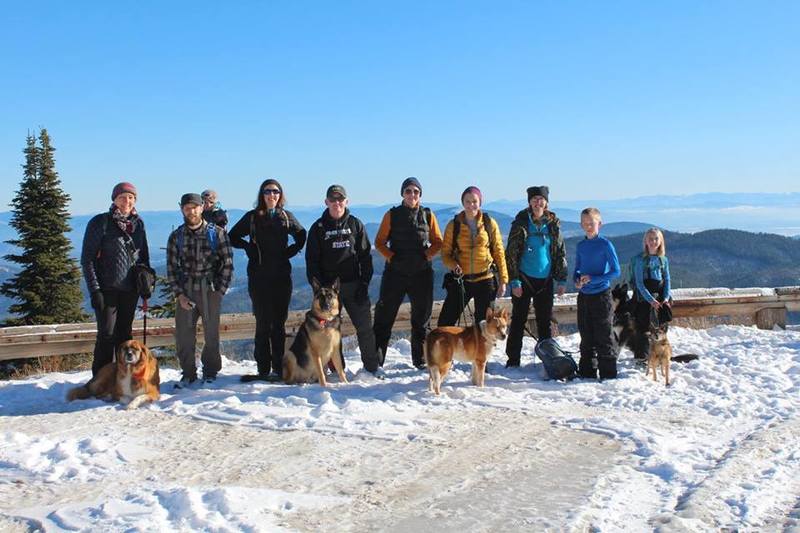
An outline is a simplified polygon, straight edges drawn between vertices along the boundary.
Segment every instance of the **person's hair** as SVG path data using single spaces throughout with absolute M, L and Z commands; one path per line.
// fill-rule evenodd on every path
M 276 207 L 284 208 L 286 201 L 285 193 L 280 183 L 275 179 L 270 178 L 263 181 L 259 188 L 257 199 L 255 205 L 258 214 L 262 215 L 266 213 L 268 208 L 267 208 L 262 191 L 267 185 L 275 185 L 281 192 Z
M 461 197 L 461 202 L 463 205 L 464 197 L 468 194 L 473 194 L 477 196 L 479 200 L 479 203 L 482 207 L 482 194 L 480 190 L 477 186 L 469 186 L 462 192 Z
M 664 237 L 662 231 L 656 227 L 652 227 L 644 233 L 643 240 L 643 249 L 645 255 L 649 255 L 649 252 L 647 244 L 647 239 L 649 235 L 653 234 L 658 235 L 660 239 L 660 243 L 656 253 L 657 256 L 665 256 L 665 242 Z
M 602 220 L 602 217 L 599 209 L 592 207 L 587 207 L 581 211 L 581 217 L 585 216 L 590 216 L 597 219 L 598 220 Z

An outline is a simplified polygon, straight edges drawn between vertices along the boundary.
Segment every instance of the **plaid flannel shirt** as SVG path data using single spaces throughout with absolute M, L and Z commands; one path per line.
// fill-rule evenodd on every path
M 195 291 L 201 290 L 203 280 L 209 283 L 209 289 L 220 291 L 224 294 L 230 285 L 233 272 L 233 257 L 232 248 L 226 231 L 218 226 L 214 226 L 217 236 L 216 251 L 212 253 L 211 245 L 208 239 L 208 224 L 204 221 L 199 229 L 191 230 L 184 224 L 180 226 L 169 235 L 167 247 L 167 277 L 169 285 L 176 297 L 181 294 L 190 294 Z M 183 250 L 178 250 L 178 232 L 183 232 Z

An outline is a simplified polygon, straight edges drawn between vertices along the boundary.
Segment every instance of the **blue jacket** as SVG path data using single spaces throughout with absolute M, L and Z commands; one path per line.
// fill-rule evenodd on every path
M 663 283 L 663 300 L 669 300 L 671 297 L 671 288 L 669 268 L 669 263 L 665 255 L 660 260 L 659 256 L 648 255 L 646 256 L 640 254 L 633 257 L 633 264 L 632 271 L 634 275 L 636 291 L 649 303 L 653 302 L 655 299 L 651 293 L 647 289 L 644 284 L 645 279 L 652 279 Z
M 579 290 L 584 294 L 597 294 L 609 289 L 611 280 L 620 275 L 620 267 L 617 255 L 613 244 L 606 238 L 599 235 L 592 239 L 586 238 L 578 243 L 576 251 L 576 261 L 573 279 L 576 283 L 582 274 L 591 276 L 591 281 Z

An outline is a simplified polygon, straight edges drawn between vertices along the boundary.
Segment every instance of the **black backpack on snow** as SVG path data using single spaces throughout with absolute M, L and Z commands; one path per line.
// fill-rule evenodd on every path
M 570 353 L 563 351 L 554 338 L 547 338 L 537 342 L 534 352 L 542 362 L 549 378 L 557 380 L 571 380 L 577 375 L 578 366 Z

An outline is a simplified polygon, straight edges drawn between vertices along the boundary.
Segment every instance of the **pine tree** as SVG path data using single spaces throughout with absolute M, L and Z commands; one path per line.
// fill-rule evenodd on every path
M 63 191 L 55 168 L 54 151 L 46 129 L 41 129 L 38 147 L 34 135 L 28 135 L 26 140 L 24 174 L 20 187 L 12 201 L 12 216 L 10 224 L 17 232 L 18 238 L 6 242 L 19 248 L 19 253 L 6 255 L 4 259 L 21 265 L 20 272 L 0 286 L 0 293 L 18 302 L 9 306 L 9 313 L 19 316 L 6 321 L 10 325 L 25 325 L 78 322 L 87 319 L 81 308 L 80 271 L 76 261 L 70 257 L 71 245 L 65 234 L 70 231 L 67 207 L 70 197 Z

